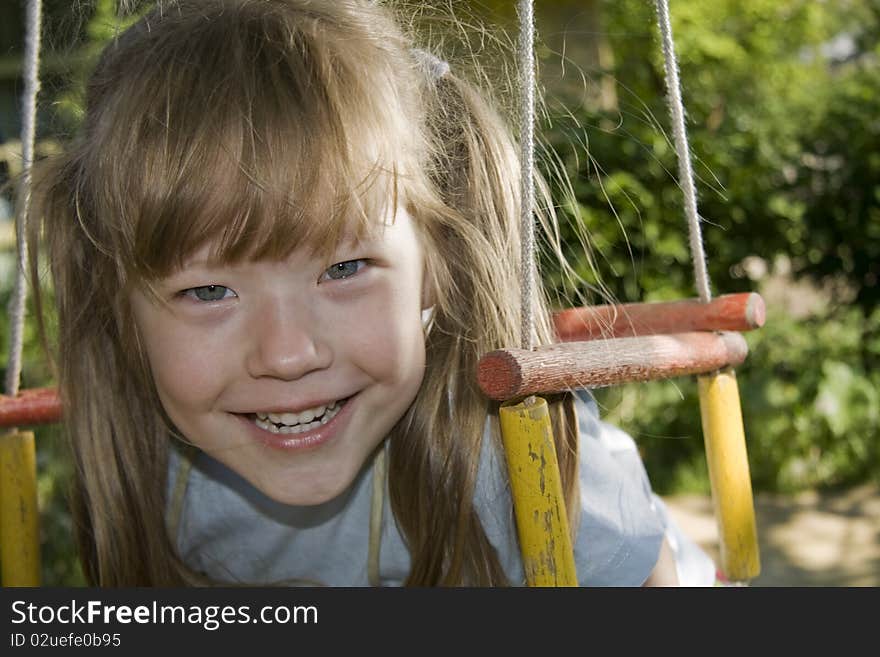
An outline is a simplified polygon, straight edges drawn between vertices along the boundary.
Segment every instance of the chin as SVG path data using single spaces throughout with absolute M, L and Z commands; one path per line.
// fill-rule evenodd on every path
M 274 501 L 283 504 L 293 506 L 315 506 L 331 501 L 349 490 L 355 477 L 344 480 L 336 480 L 332 482 L 303 482 L 297 486 L 281 485 L 270 482 L 252 483 L 265 495 Z

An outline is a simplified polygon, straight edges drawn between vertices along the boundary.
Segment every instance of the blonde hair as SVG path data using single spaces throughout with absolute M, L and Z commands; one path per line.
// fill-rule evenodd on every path
M 389 10 L 364 0 L 313 3 L 306 0 L 182 0 L 162 3 L 107 46 L 88 84 L 86 116 L 81 136 L 64 155 L 45 164 L 36 180 L 31 234 L 32 276 L 37 280 L 40 242 L 51 269 L 58 319 L 58 379 L 77 468 L 75 497 L 76 528 L 84 571 L 94 585 L 111 586 L 196 584 L 204 581 L 181 561 L 165 525 L 168 454 L 173 427 L 162 410 L 128 305 L 128 290 L 171 273 L 195 249 L 220 234 L 213 256 L 220 264 L 250 258 L 281 258 L 302 244 L 329 255 L 345 224 L 354 218 L 365 231 L 390 200 L 409 209 L 423 244 L 435 306 L 424 379 L 416 400 L 390 435 L 389 481 L 392 510 L 413 558 L 409 585 L 501 585 L 506 579 L 472 504 L 484 424 L 498 409 L 476 386 L 477 359 L 491 349 L 519 344 L 519 163 L 507 125 L 478 90 L 452 71 L 439 78 L 427 72 Z M 570 401 L 565 395 L 552 405 L 568 511 L 577 505 L 577 437 Z M 546 303 L 539 297 L 536 310 L 538 343 L 553 340 Z

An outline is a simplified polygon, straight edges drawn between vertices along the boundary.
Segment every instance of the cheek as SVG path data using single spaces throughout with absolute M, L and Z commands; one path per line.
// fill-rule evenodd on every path
M 165 409 L 173 417 L 175 409 L 184 409 L 202 405 L 213 397 L 213 389 L 221 379 L 220 374 L 223 359 L 203 340 L 199 341 L 187 339 L 186 335 L 179 332 L 164 330 L 153 330 L 141 336 L 143 341 L 157 391 Z
M 210 369 L 199 362 L 189 363 L 183 360 L 166 361 L 160 368 L 154 368 L 154 378 L 160 398 L 167 411 L 172 415 L 175 408 L 183 409 L 201 406 L 206 401 L 214 396 L 209 394 L 211 381 L 216 379 L 210 376 Z
M 421 310 L 410 298 L 390 297 L 384 303 L 367 305 L 358 312 L 352 314 L 347 329 L 351 357 L 374 377 L 403 382 L 410 382 L 416 379 L 420 382 L 424 372 L 425 356 L 425 342 L 421 319 Z

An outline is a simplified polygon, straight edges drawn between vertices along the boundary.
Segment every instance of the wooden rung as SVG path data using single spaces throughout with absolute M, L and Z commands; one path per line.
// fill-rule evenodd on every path
M 653 303 L 594 306 L 564 310 L 554 314 L 554 322 L 559 339 L 564 342 L 579 342 L 604 338 L 602 351 L 608 350 L 608 340 L 639 335 L 648 338 L 660 334 L 673 334 L 694 331 L 746 331 L 763 326 L 765 319 L 765 304 L 758 293 L 739 293 L 720 296 L 705 304 L 695 300 Z M 0 396 L 0 427 L 27 426 L 57 422 L 62 418 L 62 407 L 54 387 L 22 391 L 17 397 Z M 656 368 L 647 362 L 643 367 L 635 367 L 643 374 L 642 379 L 627 375 L 622 381 L 648 380 L 711 370 L 713 368 L 668 374 L 652 374 Z M 591 383 L 595 387 L 623 382 L 609 379 L 607 383 Z M 622 365 L 620 369 L 608 364 L 607 369 L 631 370 L 632 365 Z
M 0 437 L 0 583 L 4 587 L 19 586 L 38 587 L 40 580 L 40 550 L 35 441 L 33 432 L 4 432 Z
M 726 366 L 737 366 L 745 360 L 748 350 L 745 340 L 739 332 L 690 332 L 680 334 L 617 338 L 579 342 L 571 342 L 542 346 L 533 351 L 518 349 L 504 349 L 491 352 L 482 357 L 478 364 L 478 384 L 488 397 L 501 401 L 537 394 L 545 394 L 587 387 L 600 387 L 630 382 L 654 380 L 711 372 Z
M 759 294 L 753 292 L 722 295 L 707 303 L 703 303 L 696 299 L 667 302 L 592 306 L 568 309 L 554 313 L 554 321 L 557 334 L 561 341 L 583 341 L 596 339 L 678 333 L 694 331 L 747 331 L 763 326 L 766 314 L 764 301 Z
M 741 406 L 735 374 L 732 370 L 718 372 L 698 377 L 700 409 L 705 447 L 720 549 L 721 569 L 727 579 L 736 582 L 746 582 L 760 575 L 760 554 Z
M 577 586 L 578 582 L 570 531 L 549 411 L 546 400 L 536 397 L 530 397 L 517 403 L 502 405 L 499 411 L 501 434 L 508 470 L 509 483 L 514 502 L 517 530 L 525 575 L 529 586 Z
M 61 419 L 62 411 L 61 403 L 55 388 L 37 388 L 23 391 L 14 397 L 0 395 L 0 427 L 8 427 L 27 426 L 57 422 Z

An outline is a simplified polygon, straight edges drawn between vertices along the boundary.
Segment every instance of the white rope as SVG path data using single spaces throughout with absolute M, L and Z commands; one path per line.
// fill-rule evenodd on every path
M 695 277 L 697 291 L 702 302 L 708 302 L 712 298 L 705 254 L 703 247 L 699 214 L 698 216 L 696 194 L 688 140 L 684 119 L 684 110 L 681 96 L 680 83 L 669 14 L 668 0 L 655 0 L 661 36 L 665 67 L 669 109 L 671 118 L 679 171 L 679 183 L 684 195 L 684 206 L 689 229 L 689 243 Z
M 5 386 L 6 394 L 12 396 L 18 393 L 22 363 L 23 335 L 26 297 L 27 293 L 25 272 L 27 257 L 27 251 L 25 227 L 30 203 L 31 167 L 34 159 L 36 122 L 36 100 L 39 89 L 39 78 L 38 73 L 40 52 L 42 0 L 31 0 L 27 5 L 24 68 L 24 90 L 22 108 L 21 144 L 22 152 L 22 171 L 18 196 L 19 200 L 16 215 L 16 236 L 18 248 L 18 261 L 13 293 L 9 303 L 10 331 L 10 352 L 7 364 Z
M 521 174 L 521 221 L 522 231 L 521 269 L 522 283 L 521 312 L 521 340 L 523 349 L 529 350 L 533 349 L 533 298 L 535 282 L 534 263 L 535 241 L 533 211 L 534 201 L 534 143 L 535 97 L 534 24 L 533 5 L 532 0 L 519 0 L 518 9 L 520 27 L 518 49 L 520 76 L 520 99 L 521 105 L 520 122 Z

